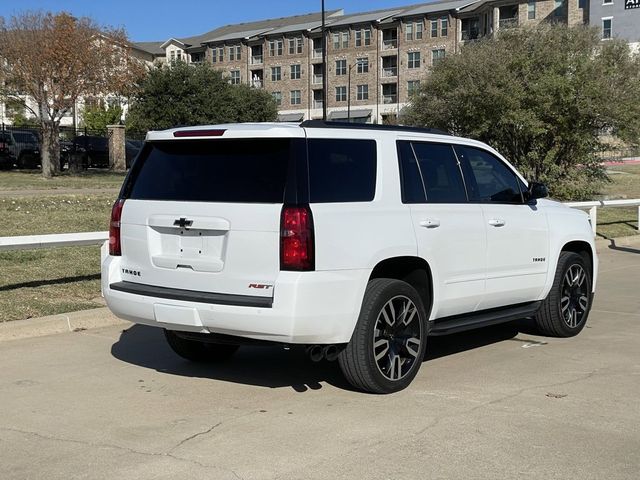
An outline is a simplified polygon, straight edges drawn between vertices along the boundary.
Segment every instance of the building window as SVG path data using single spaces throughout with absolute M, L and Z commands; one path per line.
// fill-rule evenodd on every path
M 440 61 L 445 58 L 445 53 L 446 55 L 445 49 L 435 49 L 433 50 L 432 51 L 432 66 L 434 66 Z
M 289 54 L 291 55 L 298 54 L 302 54 L 303 52 L 303 38 L 301 37 L 297 37 L 288 40 L 289 50 Z
M 219 47 L 218 50 L 218 60 L 219 62 L 223 62 L 224 60 L 224 47 Z
M 358 85 L 357 88 L 357 100 L 363 101 L 369 99 L 369 85 Z
M 431 28 L 431 37 L 434 38 L 438 36 L 438 21 L 436 20 L 431 20 L 430 24 Z
M 300 64 L 290 65 L 290 77 L 292 80 L 296 80 L 301 78 L 301 66 Z
M 358 58 L 356 62 L 357 73 L 359 74 L 368 73 L 369 69 L 369 59 L 367 58 Z
M 272 56 L 279 56 L 283 55 L 283 40 L 273 40 L 269 42 L 269 55 Z
M 334 33 L 333 36 L 333 48 L 336 50 L 340 49 L 341 45 L 340 37 L 340 33 Z
M 347 49 L 345 48 L 349 48 L 349 40 L 350 40 L 349 36 L 349 32 L 348 31 L 346 32 L 342 32 L 342 48 Z
M 408 67 L 409 69 L 413 69 L 420 68 L 421 62 L 420 52 L 409 52 L 408 55 Z
M 445 37 L 448 36 L 448 17 L 442 17 L 441 20 L 441 36 Z
M 347 73 L 347 61 L 343 59 L 344 60 L 336 60 L 336 76 L 340 76 L 348 74 Z
M 422 22 L 419 22 L 415 24 L 415 39 L 417 40 L 421 40 L 423 37 L 423 27 L 424 27 Z
M 279 91 L 275 92 L 272 92 L 272 96 L 277 106 L 281 106 L 282 104 L 282 93 Z
M 271 67 L 271 81 L 280 81 L 281 79 L 281 67 L 279 66 L 275 66 L 277 67 Z
M 413 31 L 413 23 L 407 23 L 405 26 L 405 36 L 407 41 L 412 41 L 413 39 L 414 34 Z
M 241 77 L 240 70 L 232 70 L 230 73 L 230 83 L 233 85 L 237 85 L 241 83 Z
M 536 18 L 536 0 L 530 0 L 528 3 L 527 9 L 528 15 L 528 19 L 531 20 Z
M 562 13 L 564 2 L 564 0 L 554 0 L 554 13 L 553 11 L 554 16 L 561 16 L 563 12 Z
M 355 47 L 367 46 L 371 46 L 371 29 L 365 29 L 361 30 L 356 30 L 355 35 Z
M 612 1 L 614 0 L 603 0 L 603 5 L 607 5 L 615 3 Z
M 578 0 L 578 8 L 583 9 L 587 8 L 587 0 Z
M 336 102 L 342 102 L 347 101 L 347 87 L 345 86 L 340 86 L 335 88 L 336 97 Z
M 291 105 L 300 105 L 301 103 L 301 91 L 299 90 L 292 90 L 290 93 L 290 101 Z
M 170 55 L 170 62 L 173 63 L 176 61 L 176 52 L 175 50 L 171 50 Z M 214 63 L 215 61 L 215 53 L 214 55 Z
M 382 90 L 383 100 L 384 104 L 388 104 L 397 103 L 398 99 L 397 90 L 397 83 L 391 83 L 389 84 L 382 84 Z
M 177 51 L 177 60 L 180 61 L 182 60 L 182 53 L 181 51 Z
M 412 81 L 408 81 L 407 86 L 408 96 L 410 97 L 415 94 L 418 90 L 420 86 L 420 80 L 410 80 Z
M 231 46 L 228 48 L 229 60 L 230 61 L 237 61 L 241 60 L 241 47 L 242 46 L 239 45 L 235 46 Z
M 612 37 L 612 19 L 610 18 L 605 18 L 607 19 L 602 19 L 602 39 L 611 39 Z

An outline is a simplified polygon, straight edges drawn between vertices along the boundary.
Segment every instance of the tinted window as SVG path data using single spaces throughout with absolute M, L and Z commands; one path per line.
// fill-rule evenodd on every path
M 410 142 L 400 141 L 398 144 L 398 150 L 400 161 L 400 168 L 402 192 L 402 203 L 426 203 L 426 196 L 424 186 L 421 179 L 417 162 Z
M 427 203 L 455 203 L 466 202 L 467 198 L 464 183 L 457 159 L 451 145 L 419 143 L 413 142 L 413 147 L 417 158 L 426 192 Z
M 418 142 L 398 142 L 401 161 L 401 171 L 404 203 L 459 203 L 468 201 L 463 178 L 454 151 L 450 145 L 422 143 Z
M 259 203 L 279 203 L 283 202 L 290 151 L 291 139 L 263 139 L 249 140 L 240 140 L 190 141 L 161 141 L 148 143 L 135 163 L 131 183 L 129 197 L 133 199 L 187 201 Z
M 376 171 L 376 142 L 372 140 L 330 139 L 309 139 L 308 144 L 309 172 L 309 188 L 310 202 L 315 203 L 346 202 L 363 202 L 373 200 L 375 193 Z
M 26 132 L 14 132 L 13 135 L 16 141 L 16 142 L 25 143 L 38 143 L 38 139 L 37 138 L 34 134 Z
M 471 196 L 474 201 L 501 203 L 522 203 L 523 199 L 520 189 L 520 183 L 517 177 L 501 160 L 484 150 L 463 146 L 456 146 L 456 151 L 460 159 L 469 171 L 467 183 L 472 194 Z

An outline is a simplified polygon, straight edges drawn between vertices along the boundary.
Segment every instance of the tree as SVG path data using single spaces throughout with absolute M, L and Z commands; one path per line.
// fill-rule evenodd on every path
M 51 177 L 58 171 L 60 154 L 59 129 L 61 119 L 71 111 L 79 97 L 103 95 L 110 93 L 125 94 L 142 70 L 142 66 L 129 55 L 129 45 L 124 31 L 100 28 L 90 18 L 76 18 L 67 13 L 25 12 L 10 19 L 8 23 L 0 17 L 0 57 L 4 60 L 0 65 L 2 97 L 21 102 L 38 120 L 42 133 L 42 168 L 44 177 Z
M 475 138 L 490 144 L 502 153 L 530 179 L 547 183 L 554 197 L 569 199 L 585 198 L 597 193 L 601 183 L 606 177 L 597 155 L 603 133 L 610 133 L 632 143 L 637 143 L 640 136 L 640 96 L 637 91 L 640 80 L 640 56 L 632 54 L 626 43 L 616 40 L 601 42 L 597 30 L 581 27 L 577 28 L 543 25 L 535 28 L 505 29 L 494 38 L 465 45 L 460 54 L 445 58 L 436 65 L 409 106 L 405 121 L 411 124 L 445 129 L 455 134 Z
M 137 92 L 130 100 L 130 107 L 127 119 L 127 127 L 133 131 L 142 132 L 173 127 L 179 125 L 211 124 L 232 122 L 273 121 L 277 116 L 277 107 L 271 95 L 263 90 L 251 88 L 247 85 L 231 85 L 220 72 L 207 65 L 189 65 L 179 61 L 170 65 L 158 66 L 151 70 L 138 86 Z
M 95 105 L 86 105 L 82 114 L 82 119 L 84 127 L 93 132 L 99 132 L 105 136 L 107 133 L 107 126 L 118 124 L 121 120 L 123 111 L 122 107 L 115 105 L 110 105 L 106 108 L 99 103 Z

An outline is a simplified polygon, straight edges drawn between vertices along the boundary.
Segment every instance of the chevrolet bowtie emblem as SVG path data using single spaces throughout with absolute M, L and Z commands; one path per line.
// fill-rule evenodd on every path
M 175 220 L 173 225 L 182 228 L 187 228 L 192 226 L 193 222 L 192 220 L 187 220 L 185 217 L 178 219 Z

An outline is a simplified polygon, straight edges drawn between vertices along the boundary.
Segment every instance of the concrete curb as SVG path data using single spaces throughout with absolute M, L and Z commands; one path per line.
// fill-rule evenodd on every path
M 130 323 L 117 318 L 110 312 L 108 308 L 104 307 L 102 308 L 88 310 L 37 318 L 0 323 L 0 342 L 28 338 L 45 336 L 81 330 L 91 329 L 110 326 L 121 325 L 125 327 L 131 325 Z
M 119 325 L 126 327 L 132 324 L 115 317 L 107 307 L 37 318 L 0 323 L 0 342 L 35 337 L 39 337 L 74 331 L 79 329 L 84 330 Z M 640 235 L 611 239 L 597 239 L 596 246 L 598 251 L 608 250 L 614 241 L 616 247 L 625 246 L 640 246 Z

